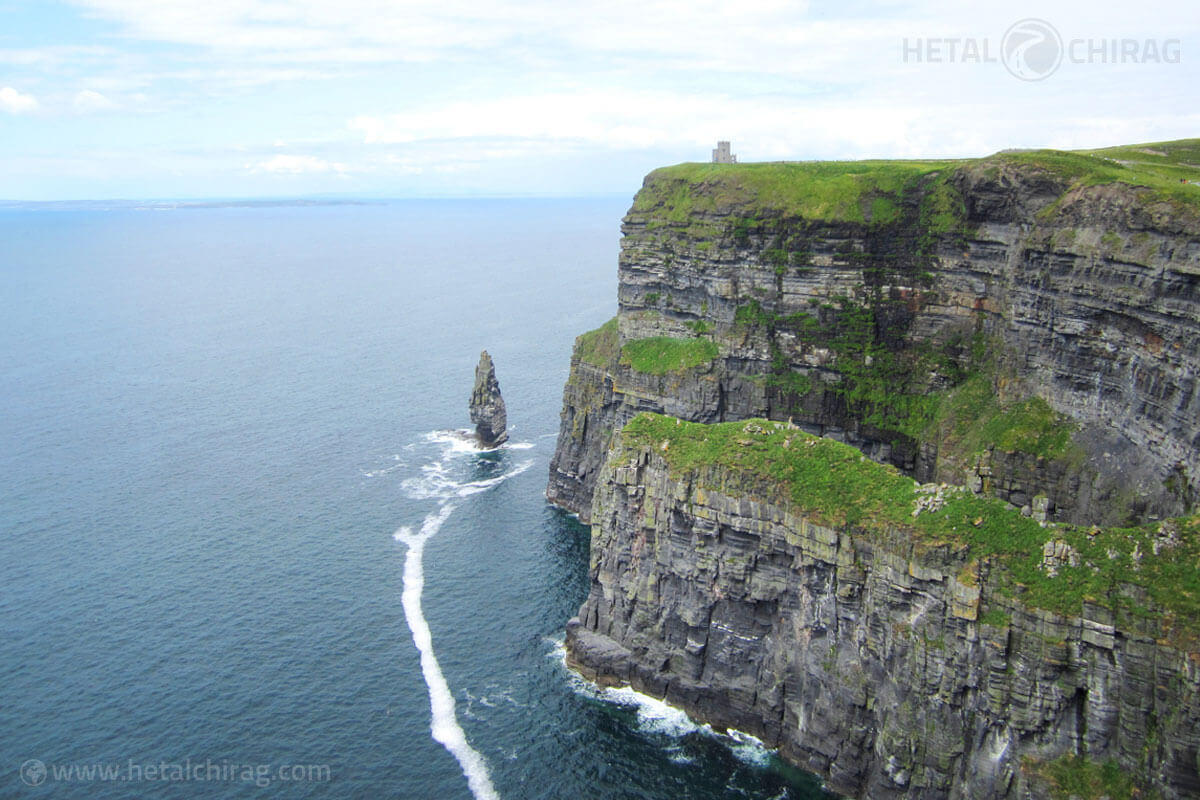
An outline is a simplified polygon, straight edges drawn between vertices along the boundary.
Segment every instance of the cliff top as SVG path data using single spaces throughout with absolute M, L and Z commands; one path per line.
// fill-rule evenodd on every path
M 703 485 L 709 476 L 720 481 L 708 487 L 738 496 L 740 486 L 747 494 L 785 499 L 822 524 L 884 536 L 887 530 L 900 531 L 919 549 L 957 550 L 968 572 L 985 562 L 1009 594 L 1029 605 L 1065 614 L 1079 615 L 1084 603 L 1095 603 L 1136 619 L 1152 619 L 1155 608 L 1167 611 L 1162 630 L 1191 638 L 1200 634 L 1200 516 L 1128 528 L 1100 528 L 1050 524 L 1044 527 L 999 500 L 975 495 L 958 487 L 921 485 L 890 467 L 873 462 L 849 445 L 810 435 L 781 423 L 761 420 L 706 425 L 653 414 L 640 414 L 625 427 L 621 440 L 624 448 L 649 448 L 662 455 L 673 470 L 690 475 Z
M 649 214 L 669 222 L 683 223 L 697 213 L 731 214 L 739 210 L 790 215 L 821 221 L 887 223 L 897 220 L 906 196 L 919 187 L 941 191 L 947 181 L 964 173 L 991 178 L 1017 173 L 1050 181 L 1059 197 L 1076 188 L 1104 185 L 1121 185 L 1147 190 L 1145 200 L 1166 201 L 1194 211 L 1200 210 L 1200 185 L 1190 182 L 1200 182 L 1200 138 L 1080 151 L 1036 150 L 1005 151 L 980 159 L 771 162 L 727 164 L 687 163 L 657 169 L 649 174 L 635 200 L 631 214 Z

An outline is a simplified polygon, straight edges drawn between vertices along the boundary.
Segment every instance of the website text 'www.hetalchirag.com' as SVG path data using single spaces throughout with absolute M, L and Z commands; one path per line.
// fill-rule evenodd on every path
M 90 782 L 147 782 L 152 783 L 185 782 L 216 782 L 243 783 L 262 788 L 277 782 L 329 782 L 332 778 L 331 766 L 327 764 L 290 764 L 252 763 L 210 759 L 196 760 L 142 762 L 130 759 L 124 762 L 50 763 L 35 758 L 26 760 L 20 767 L 20 778 L 28 786 L 37 786 L 51 782 L 85 783 Z

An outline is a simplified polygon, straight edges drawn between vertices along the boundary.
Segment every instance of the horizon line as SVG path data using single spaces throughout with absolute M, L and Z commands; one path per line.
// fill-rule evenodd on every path
M 164 207 L 189 208 L 245 206 L 354 205 L 368 205 L 418 201 L 495 200 L 547 200 L 631 198 L 636 190 L 626 192 L 514 193 L 437 194 L 419 195 L 283 195 L 156 197 L 106 197 L 29 200 L 8 198 L 0 200 L 0 210 L 26 209 L 75 206 Z

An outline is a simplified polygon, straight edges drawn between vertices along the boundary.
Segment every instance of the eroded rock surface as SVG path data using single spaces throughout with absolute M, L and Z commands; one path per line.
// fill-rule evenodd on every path
M 470 400 L 470 420 L 476 427 L 476 433 L 480 446 L 486 448 L 495 447 L 507 441 L 508 435 L 506 429 L 507 419 L 505 405 L 495 373 L 494 365 L 488 352 L 484 350 L 476 367 L 474 384 Z
M 617 318 L 576 341 L 546 495 L 592 523 L 591 592 L 566 636 L 571 665 L 600 683 L 626 683 L 680 706 L 704 720 L 754 733 L 852 798 L 1045 798 L 1029 766 L 1074 755 L 1098 764 L 1109 760 L 1171 800 L 1200 796 L 1200 656 L 1167 616 L 1151 610 L 1136 579 L 1082 591 L 1068 576 L 1090 567 L 1052 531 L 1030 556 L 1081 603 L 1078 613 L 1054 613 L 1019 600 L 1020 586 L 999 593 L 986 567 L 955 546 L 918 548 L 902 531 L 826 525 L 770 485 L 715 464 L 706 472 L 672 470 L 659 448 L 621 449 L 619 431 L 644 410 L 706 424 L 763 417 L 844 442 L 924 483 L 952 486 L 1009 503 L 1033 524 L 1127 525 L 1193 513 L 1200 493 L 1200 219 L 1195 202 L 1114 179 L 1077 180 L 1078 156 L 998 156 L 893 181 L 869 182 L 851 206 L 831 209 L 787 184 L 746 180 L 752 165 L 717 173 L 693 164 L 651 173 L 623 221 Z M 636 356 L 632 343 L 681 347 L 700 337 L 716 344 L 716 357 L 675 370 Z M 847 168 L 846 187 L 870 170 Z M 796 180 L 820 183 L 820 165 Z M 1171 579 L 1186 595 L 1189 570 Z
M 1049 760 L 1078 752 L 1100 763 L 1112 759 L 1174 800 L 1200 796 L 1200 657 L 1167 642 L 1160 618 L 1119 619 L 1107 608 L 1087 603 L 1076 617 L 1027 608 L 998 591 L 987 570 L 956 546 L 919 547 L 902 531 L 826 526 L 760 481 L 731 470 L 673 471 L 656 448 L 616 449 L 596 482 L 592 519 L 591 591 L 567 635 L 569 663 L 586 677 L 607 684 L 629 684 L 713 723 L 753 733 L 793 762 L 825 776 L 831 790 L 853 798 L 995 800 L 1047 796 L 1029 777 L 1024 759 Z
M 1044 496 L 1047 518 L 1085 523 L 1133 523 L 1187 512 L 1200 494 L 1200 214 L 1124 184 L 1074 187 L 1069 179 L 1004 159 L 988 159 L 929 179 L 898 199 L 900 216 L 892 223 L 816 218 L 773 205 L 751 191 L 678 177 L 670 168 L 650 175 L 622 224 L 616 346 L 585 358 L 577 351 L 566 387 L 558 446 L 551 467 L 548 497 L 587 519 L 595 479 L 614 431 L 642 410 L 706 422 L 762 417 L 793 421 L 807 431 L 845 441 L 917 478 L 969 485 L 1023 507 Z M 898 425 L 873 397 L 855 397 L 843 355 L 831 344 L 846 337 L 854 313 L 865 314 L 878 351 L 895 358 L 899 383 L 913 394 L 948 394 L 987 360 L 987 391 L 1005 403 L 1031 397 L 1045 402 L 1071 431 L 1070 442 L 1055 453 L 992 442 L 982 452 L 966 451 L 949 427 Z M 650 337 L 710 338 L 720 351 L 711 363 L 664 375 L 640 373 L 619 355 L 621 346 Z M 935 229 L 924 207 L 943 195 L 956 206 L 959 221 L 951 231 Z M 688 193 L 691 206 L 683 214 L 675 198 Z

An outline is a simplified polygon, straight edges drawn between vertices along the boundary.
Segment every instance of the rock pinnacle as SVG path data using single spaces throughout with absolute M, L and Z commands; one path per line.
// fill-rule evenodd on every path
M 470 401 L 470 419 L 476 426 L 476 433 L 481 447 L 492 448 L 507 441 L 506 422 L 506 409 L 495 374 L 494 366 L 489 353 L 485 349 L 476 368 L 474 385 Z

